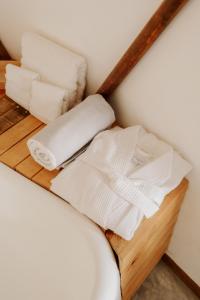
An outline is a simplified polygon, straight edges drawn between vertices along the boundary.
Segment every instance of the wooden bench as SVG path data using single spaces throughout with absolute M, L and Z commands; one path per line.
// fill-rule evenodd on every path
M 184 195 L 188 186 L 188 182 L 185 178 L 180 185 L 167 196 L 159 211 L 152 218 L 144 220 L 136 232 L 131 241 L 126 241 L 110 231 L 106 231 L 105 235 L 115 253 L 121 276 L 121 285 L 123 300 L 128 300 L 137 290 L 166 251 L 168 245 L 174 228 Z M 39 185 L 48 190 L 50 186 L 51 179 L 57 175 L 58 171 L 48 171 L 43 168 L 34 161 L 29 154 L 26 144 L 28 138 L 43 128 L 44 124 L 14 103 L 14 102 L 4 95 L 3 90 L 0 93 L 0 161 Z

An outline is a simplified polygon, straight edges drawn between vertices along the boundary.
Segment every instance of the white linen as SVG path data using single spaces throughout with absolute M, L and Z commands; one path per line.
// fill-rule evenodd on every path
M 42 81 L 53 84 L 60 87 L 65 89 L 65 96 L 66 106 L 64 109 L 64 113 L 67 109 L 67 107 L 71 107 L 80 102 L 82 98 L 85 87 L 86 79 L 85 80 L 87 67 L 85 59 L 79 55 L 35 33 L 28 32 L 23 35 L 22 40 L 22 57 L 21 62 L 23 67 L 30 69 L 40 74 Z
M 94 95 L 86 98 L 85 100 L 65 114 L 59 117 L 53 122 L 49 124 L 38 133 L 30 139 L 28 141 L 28 147 L 33 158 L 44 167 L 49 170 L 53 170 L 69 158 L 94 137 L 99 132 L 111 125 L 115 120 L 115 116 L 111 107 L 104 99 L 101 95 Z
M 32 94 L 30 102 L 30 113 L 43 122 L 47 124 L 48 123 L 53 121 L 59 116 L 62 114 L 63 102 L 65 91 L 64 89 L 53 85 L 38 81 L 33 81 L 32 86 Z
M 0 204 L 0 292 L 0 299 L 5 300 L 73 300 L 120 300 L 120 277 L 119 272 L 113 252 L 105 236 L 98 226 L 82 215 L 61 199 L 25 178 L 8 167 L 0 163 L 0 187 L 1 191 Z
M 108 130 L 97 135 L 87 150 L 68 166 L 52 180 L 51 190 L 70 203 L 78 210 L 106 229 L 110 229 L 122 237 L 128 240 L 132 238 L 134 233 L 144 216 L 148 218 L 154 215 L 158 210 L 166 194 L 178 185 L 182 179 L 190 170 L 191 166 L 174 151 L 172 147 L 160 140 L 152 134 L 148 133 L 140 126 L 135 126 L 124 129 Z
M 32 82 L 37 79 L 39 79 L 39 74 L 31 71 L 11 64 L 7 64 L 6 69 L 6 86 L 5 84 L 6 95 L 12 99 L 20 105 L 26 109 L 29 110 L 29 106 L 31 97 L 31 90 Z

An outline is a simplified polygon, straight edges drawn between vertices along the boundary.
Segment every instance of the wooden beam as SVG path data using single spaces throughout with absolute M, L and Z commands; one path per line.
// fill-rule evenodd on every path
M 10 60 L 11 58 L 9 54 L 2 43 L 0 39 L 0 60 Z
M 119 85 L 149 49 L 171 21 L 177 14 L 181 9 L 189 0 L 165 0 L 154 14 L 140 33 L 128 49 L 114 68 L 100 87 L 97 92 L 105 97 L 110 96 L 113 92 Z

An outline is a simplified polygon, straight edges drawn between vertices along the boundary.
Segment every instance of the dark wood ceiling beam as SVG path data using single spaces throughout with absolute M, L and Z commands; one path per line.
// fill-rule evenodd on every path
M 105 80 L 96 93 L 102 94 L 106 98 L 112 94 L 113 92 L 119 85 L 134 67 L 141 59 L 148 50 L 153 44 L 168 25 L 181 9 L 189 0 L 165 0 L 157 10 L 134 41 Z

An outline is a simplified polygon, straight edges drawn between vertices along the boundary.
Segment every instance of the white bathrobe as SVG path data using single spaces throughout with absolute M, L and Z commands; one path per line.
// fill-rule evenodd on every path
M 111 229 L 122 237 L 128 240 L 132 238 L 134 233 L 144 216 L 148 218 L 154 215 L 158 210 L 166 194 L 176 187 L 187 173 L 191 170 L 191 166 L 184 160 L 167 144 L 163 142 L 150 133 L 148 133 L 140 126 L 135 126 L 124 129 L 118 127 L 112 130 L 108 130 L 98 134 L 91 144 L 86 152 L 81 155 L 58 175 L 52 182 L 51 190 L 70 203 L 81 212 L 86 215 L 105 229 Z

